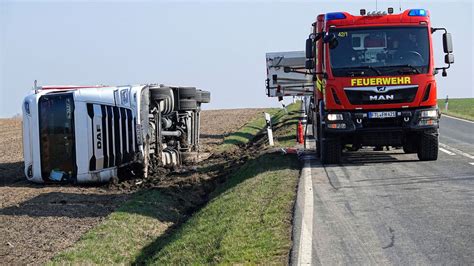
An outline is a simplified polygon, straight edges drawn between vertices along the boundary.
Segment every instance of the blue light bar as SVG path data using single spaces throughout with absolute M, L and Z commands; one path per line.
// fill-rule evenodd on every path
M 325 16 L 325 20 L 327 21 L 341 19 L 345 19 L 346 17 L 346 15 L 344 13 L 340 12 L 334 12 L 332 13 L 327 13 Z
M 408 14 L 410 16 L 419 16 L 423 17 L 427 16 L 427 11 L 424 9 L 411 9 Z

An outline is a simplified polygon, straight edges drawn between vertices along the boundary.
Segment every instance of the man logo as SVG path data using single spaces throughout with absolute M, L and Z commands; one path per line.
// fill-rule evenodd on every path
M 390 100 L 394 100 L 394 95 L 376 95 L 372 96 L 369 96 L 369 100 L 372 101 L 379 101 Z
M 386 87 L 384 86 L 380 86 L 378 87 L 377 88 L 377 92 L 385 92 L 386 91 Z

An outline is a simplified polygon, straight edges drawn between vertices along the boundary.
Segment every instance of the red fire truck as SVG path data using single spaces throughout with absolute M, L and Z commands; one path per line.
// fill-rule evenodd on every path
M 436 160 L 438 156 L 438 129 L 439 113 L 437 105 L 437 87 L 434 75 L 441 71 L 443 76 L 447 76 L 446 71 L 454 61 L 451 36 L 445 28 L 431 28 L 429 11 L 422 9 L 411 9 L 398 14 L 393 14 L 393 8 L 389 8 L 387 12 L 367 12 L 363 8 L 358 16 L 343 12 L 320 14 L 313 24 L 312 32 L 306 42 L 306 58 L 305 67 L 312 75 L 314 83 L 314 95 L 311 111 L 317 150 L 323 163 L 338 163 L 341 159 L 343 147 L 351 145 L 351 149 L 356 150 L 364 146 L 373 146 L 379 149 L 385 146 L 402 147 L 405 153 L 416 153 L 421 161 Z M 442 39 L 446 66 L 434 67 L 432 36 L 436 31 L 443 31 Z

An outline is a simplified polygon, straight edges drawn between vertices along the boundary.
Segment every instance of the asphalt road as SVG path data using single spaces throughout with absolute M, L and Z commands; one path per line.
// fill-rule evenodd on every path
M 310 179 L 301 179 L 297 202 L 294 231 L 295 241 L 291 263 L 321 265 L 348 264 L 451 264 L 474 265 L 474 124 L 442 116 L 440 124 L 440 151 L 438 160 L 431 162 L 420 162 L 415 154 L 406 155 L 400 150 L 377 152 L 369 150 L 347 153 L 342 164 L 322 167 L 316 160 L 310 160 L 311 171 Z M 311 186 L 305 188 L 304 184 Z

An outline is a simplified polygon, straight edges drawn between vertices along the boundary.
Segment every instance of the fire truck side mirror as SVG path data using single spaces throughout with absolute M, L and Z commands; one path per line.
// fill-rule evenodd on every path
M 454 62 L 454 55 L 452 54 L 446 54 L 445 57 L 445 63 L 448 64 L 453 64 Z
M 333 41 L 335 38 L 336 40 L 336 37 L 334 33 L 329 33 L 325 35 L 323 39 L 324 44 L 325 43 L 329 43 Z
M 333 33 L 329 33 L 324 36 L 323 41 L 324 43 L 328 43 L 329 44 L 329 48 L 332 49 L 336 48 L 338 45 L 338 41 L 335 34 Z
M 306 39 L 306 58 L 310 59 L 314 58 L 314 57 L 313 40 L 311 38 L 307 38 L 309 39 Z
M 315 65 L 314 64 L 314 60 L 310 59 L 307 59 L 305 62 L 305 68 L 308 69 L 314 69 Z
M 443 34 L 443 46 L 444 52 L 448 54 L 453 52 L 453 50 L 452 39 L 451 34 L 446 32 L 446 33 Z

